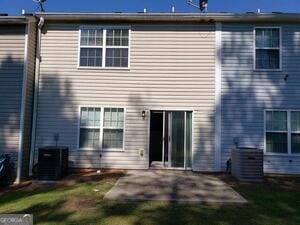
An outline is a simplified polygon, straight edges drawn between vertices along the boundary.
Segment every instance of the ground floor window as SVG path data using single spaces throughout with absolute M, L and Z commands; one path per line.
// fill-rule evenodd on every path
M 123 150 L 124 118 L 124 108 L 97 107 L 80 107 L 79 138 L 79 148 L 82 149 L 115 150 Z
M 269 153 L 292 154 L 300 154 L 300 111 L 290 110 L 267 110 L 265 113 L 265 134 L 266 152 Z

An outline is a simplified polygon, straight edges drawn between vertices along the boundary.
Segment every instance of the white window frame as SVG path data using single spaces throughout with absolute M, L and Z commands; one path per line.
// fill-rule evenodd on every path
M 255 26 L 253 29 L 253 66 L 253 70 L 256 71 L 282 71 L 282 27 L 280 26 Z M 258 49 L 270 49 L 279 50 L 279 68 L 275 69 L 262 69 L 256 68 L 256 50 Z M 256 29 L 279 29 L 279 48 L 256 48 Z
M 131 26 L 89 26 L 83 25 L 85 26 L 79 26 L 79 30 L 78 35 L 79 33 L 78 42 L 78 50 L 77 69 L 93 70 L 97 69 L 112 70 L 128 70 L 130 69 L 130 65 L 131 59 L 130 61 L 131 50 L 130 52 L 131 46 Z M 106 50 L 107 48 L 111 48 L 128 49 L 128 66 L 126 67 L 106 67 L 105 62 L 106 64 Z M 89 66 L 80 66 L 80 56 L 81 48 L 102 48 L 102 65 L 101 67 Z M 102 46 L 81 46 L 81 30 L 84 29 L 102 29 L 103 31 L 103 37 Z M 107 30 L 110 29 L 127 29 L 128 31 L 128 46 L 106 46 L 106 38 Z
M 116 152 L 123 152 L 125 148 L 125 140 L 126 116 L 126 107 L 115 106 L 105 105 L 106 106 L 100 105 L 102 106 L 96 105 L 80 105 L 78 108 L 78 120 L 77 139 L 77 149 L 80 150 L 85 150 L 98 151 L 107 152 L 111 151 Z M 123 131 L 123 137 L 122 148 L 103 148 L 103 140 L 104 120 L 104 109 L 107 108 L 112 108 L 123 109 L 124 111 Z M 99 136 L 100 134 L 99 141 L 99 147 L 98 149 L 92 148 L 80 148 L 80 129 L 83 128 L 87 128 L 85 127 L 81 127 L 80 123 L 81 117 L 81 108 L 86 108 L 99 108 L 101 109 L 100 116 L 100 128 L 98 127 L 96 127 L 100 129 Z M 122 128 L 117 128 L 120 129 Z
M 81 149 L 86 149 L 91 150 L 95 148 L 80 148 L 80 130 L 83 129 L 99 129 L 99 134 L 101 134 L 101 121 L 102 109 L 101 107 L 91 106 L 84 106 L 79 108 L 79 119 L 78 128 L 79 126 L 78 131 L 78 145 L 77 147 Z M 100 125 L 98 126 L 82 126 L 81 123 L 81 109 L 83 108 L 95 108 L 93 109 L 99 108 L 100 110 Z M 99 140 L 99 146 L 100 144 L 100 138 Z
M 300 112 L 300 109 L 265 109 L 264 112 L 264 154 L 267 155 L 287 156 L 300 156 L 300 153 L 292 153 L 291 144 L 291 137 L 292 133 L 300 133 L 300 131 L 298 132 L 293 132 L 291 129 L 291 112 Z M 288 145 L 287 153 L 281 153 L 267 152 L 266 145 L 266 134 L 267 132 L 282 133 L 287 133 L 287 147 Z M 285 131 L 273 131 L 267 130 L 266 123 L 266 113 L 269 112 L 273 112 L 271 111 L 286 112 L 287 114 L 287 130 Z

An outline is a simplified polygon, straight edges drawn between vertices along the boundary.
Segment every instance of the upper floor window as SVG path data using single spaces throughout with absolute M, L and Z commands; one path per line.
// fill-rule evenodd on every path
M 129 28 L 109 28 L 87 27 L 80 29 L 80 42 L 79 67 L 105 68 L 129 68 Z
M 262 70 L 266 69 L 267 70 L 276 70 L 280 69 L 280 36 L 280 28 L 255 28 L 255 69 Z

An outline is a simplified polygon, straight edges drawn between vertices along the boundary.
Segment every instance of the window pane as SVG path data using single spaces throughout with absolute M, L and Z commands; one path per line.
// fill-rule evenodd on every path
M 117 127 L 118 117 L 117 112 L 118 114 L 118 112 L 116 108 L 112 108 L 111 111 L 111 127 Z
M 121 45 L 124 46 L 128 46 L 129 34 L 129 30 L 125 29 L 123 29 L 122 32 L 122 38 L 121 42 L 122 40 Z
M 261 28 L 257 28 L 255 32 L 256 38 L 255 36 L 256 42 L 256 48 L 279 48 L 280 46 L 280 33 L 278 28 L 265 29 Z
M 99 147 L 99 138 L 100 130 L 98 129 L 93 129 L 81 128 L 80 131 L 80 138 L 79 147 L 82 148 L 87 148 L 98 149 Z
M 113 45 L 116 46 L 120 46 L 121 44 L 121 30 L 114 30 L 114 34 Z
M 116 125 L 120 128 L 122 128 L 124 125 L 124 110 L 122 109 L 118 109 L 118 125 Z
M 110 123 L 111 119 L 111 109 L 109 108 L 105 108 L 104 111 L 104 127 L 110 127 L 111 125 L 111 121 Z
M 80 51 L 80 66 L 101 67 L 102 65 L 102 49 L 100 48 L 81 48 Z
M 264 37 L 263 35 L 264 42 L 263 47 L 278 48 L 279 48 L 279 29 L 265 29 L 264 32 Z
M 88 42 L 87 37 L 81 37 L 81 45 L 87 45 Z
M 111 58 L 106 58 L 106 66 L 108 67 L 112 67 L 113 65 L 113 59 Z
M 272 35 L 270 43 L 270 47 L 275 47 L 279 48 L 280 46 L 280 34 L 279 29 L 272 29 Z
M 128 67 L 128 49 L 121 49 L 113 48 L 115 49 L 107 48 L 106 53 L 106 66 L 109 67 Z
M 281 111 L 267 111 L 266 114 L 266 129 L 269 131 L 286 131 L 287 129 L 287 112 Z
M 88 45 L 90 46 L 94 46 L 97 44 L 95 43 L 96 37 L 96 30 L 92 29 L 90 29 L 89 32 L 88 41 Z
M 88 126 L 94 126 L 94 108 L 88 108 Z
M 276 153 L 286 153 L 288 152 L 287 139 L 287 133 L 277 133 L 267 132 L 266 135 L 266 150 L 267 152 Z
M 101 113 L 100 115 L 101 109 L 100 108 L 96 108 L 95 111 L 95 115 L 94 126 L 100 127 L 100 119 Z
M 122 57 L 121 66 L 122 67 L 128 67 L 128 59 L 126 58 L 127 59 L 123 58 Z
M 116 130 L 108 129 L 104 129 L 103 132 L 103 147 L 104 149 L 111 148 L 118 149 L 122 149 L 123 145 L 123 130 L 121 129 Z
M 263 30 L 261 29 L 256 29 L 255 34 L 256 44 L 256 48 L 260 48 L 264 46 L 263 37 Z
M 114 128 L 123 128 L 124 118 L 124 109 L 122 108 L 105 108 L 104 111 L 104 127 L 109 128 L 109 127 Z
M 279 58 L 280 53 L 279 50 L 261 49 L 256 49 L 256 68 L 259 69 L 279 69 L 280 61 L 279 63 L 280 56 Z
M 129 30 L 127 29 L 109 29 L 107 30 L 107 34 L 106 45 L 109 46 L 128 46 Z
M 263 30 L 264 35 L 263 33 L 264 48 L 265 47 L 271 47 L 272 34 L 271 29 L 267 29 Z
M 81 29 L 81 42 L 80 44 L 84 46 L 102 46 L 103 38 L 103 33 L 102 29 Z
M 101 46 L 103 41 L 103 31 L 101 30 L 97 30 L 96 35 L 96 44 L 97 46 Z
M 87 38 L 88 40 L 88 30 L 84 29 L 82 29 L 81 32 L 81 43 L 79 44 L 83 45 L 87 45 L 88 41 Z
M 81 108 L 80 123 L 81 126 L 86 126 L 88 125 L 88 121 L 87 123 L 88 119 L 87 108 L 83 107 L 85 108 Z
M 300 134 L 292 134 L 291 137 L 291 146 L 292 144 L 291 148 L 293 149 L 291 149 L 292 153 L 298 153 L 296 154 L 300 153 Z
M 296 111 L 292 112 L 291 113 L 291 125 L 292 131 L 300 131 L 300 112 L 294 112 Z
M 106 35 L 106 45 L 111 46 L 113 46 L 113 34 L 114 34 L 113 30 L 107 30 Z
M 99 108 L 94 108 L 88 107 L 90 108 L 84 107 L 81 108 L 80 121 L 80 125 L 81 127 L 86 126 L 93 126 L 100 127 L 100 115 L 101 109 Z
M 87 66 L 88 62 L 87 58 L 80 58 L 80 66 Z

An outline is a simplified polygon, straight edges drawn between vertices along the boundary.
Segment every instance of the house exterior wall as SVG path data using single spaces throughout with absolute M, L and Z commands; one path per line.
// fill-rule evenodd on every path
M 130 59 L 130 69 L 120 69 L 116 70 L 104 69 L 78 69 L 79 26 L 84 24 L 46 23 L 43 28 L 41 40 L 41 58 L 37 114 L 36 151 L 40 146 L 55 145 L 54 134 L 59 134 L 58 144 L 70 147 L 70 158 L 72 167 L 85 168 L 97 168 L 102 167 L 139 169 L 148 168 L 149 122 L 149 109 L 186 109 L 193 110 L 193 170 L 214 171 L 214 148 L 215 60 L 215 24 L 126 24 L 131 26 Z M 103 158 L 99 159 L 100 151 L 79 150 L 77 146 L 78 140 L 79 105 L 124 107 L 126 111 L 125 118 L 125 142 L 123 151 L 100 152 Z M 146 119 L 142 119 L 141 114 L 142 110 L 146 110 Z M 140 156 L 140 150 L 144 150 L 144 156 Z
M 299 100 L 300 94 L 300 78 L 299 74 L 300 68 L 299 64 L 300 58 L 300 24 L 236 24 L 222 23 L 222 45 L 221 49 L 222 59 L 222 101 L 221 105 L 222 115 L 222 133 L 221 137 L 222 157 L 222 168 L 225 169 L 227 160 L 230 156 L 230 151 L 234 146 L 234 140 L 238 141 L 240 147 L 257 147 L 264 150 L 264 109 L 300 109 L 300 104 Z M 261 72 L 253 70 L 254 48 L 254 40 L 253 30 L 255 26 L 280 26 L 282 31 L 282 71 L 277 71 Z M 300 156 L 290 155 L 283 156 L 269 155 L 265 155 L 264 160 L 264 170 L 268 173 L 300 173 Z M 289 76 L 288 80 L 284 82 L 284 78 L 287 73 Z
M 24 65 L 25 25 L 0 25 L 0 154 L 4 153 L 9 154 L 16 167 L 18 154 L 20 133 L 20 121 L 21 105 L 22 93 L 23 71 Z

